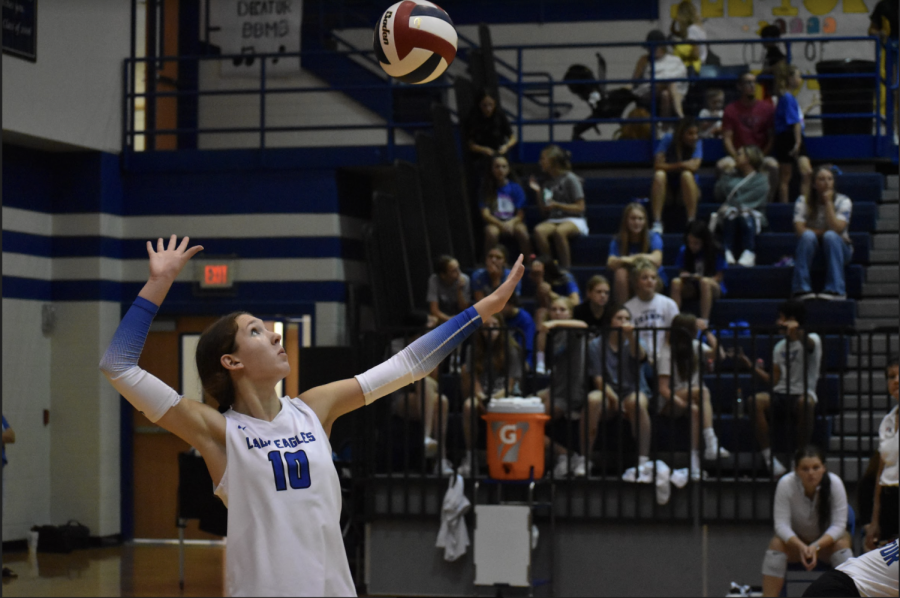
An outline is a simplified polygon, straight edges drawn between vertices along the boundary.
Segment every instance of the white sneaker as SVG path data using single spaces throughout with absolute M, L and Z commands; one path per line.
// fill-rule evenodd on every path
M 556 464 L 553 471 L 554 478 L 559 479 L 567 478 L 569 469 L 568 460 L 566 455 L 558 455 Z M 572 465 L 573 471 L 576 466 L 576 456 L 572 455 Z
M 664 231 L 664 229 L 662 221 L 657 221 L 653 223 L 652 227 L 652 231 L 662 235 Z
M 774 477 L 781 477 L 787 472 L 787 468 L 777 459 L 777 457 L 773 456 L 772 461 L 768 464 L 769 468 L 772 473 Z
M 704 460 L 713 461 L 717 458 L 716 454 L 718 451 L 718 456 L 723 459 L 731 458 L 731 453 L 723 447 L 707 447 L 704 452 Z
M 745 249 L 742 253 L 738 261 L 738 264 L 744 267 L 755 267 L 755 253 Z
M 454 469 L 451 462 L 447 458 L 443 458 L 435 464 L 435 474 L 443 477 L 448 476 L 452 476 L 454 473 Z
M 654 479 L 653 475 L 654 473 L 654 463 L 651 461 L 649 461 L 643 465 L 639 467 L 639 474 L 637 480 L 638 483 L 647 483 L 645 484 L 653 483 Z
M 470 452 L 466 452 L 457 470 L 457 473 L 465 478 L 470 476 L 472 469 L 471 465 L 472 463 L 472 455 Z
M 726 263 L 730 266 L 735 264 L 737 262 L 736 261 L 732 252 L 728 249 L 726 249 L 725 252 Z
M 546 367 L 544 363 L 538 362 L 535 368 L 535 373 L 542 376 L 547 374 L 547 372 Z
M 585 477 L 587 473 L 586 466 L 586 461 L 585 457 L 577 454 L 573 456 L 573 477 Z
M 424 441 L 424 452 L 426 458 L 431 458 L 435 457 L 437 453 L 438 443 L 435 439 L 429 436 L 425 436 Z

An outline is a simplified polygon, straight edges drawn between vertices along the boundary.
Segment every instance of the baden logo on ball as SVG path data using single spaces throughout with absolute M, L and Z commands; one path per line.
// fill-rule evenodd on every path
M 373 48 L 382 69 L 390 76 L 405 83 L 418 84 L 430 82 L 440 76 L 455 59 L 458 37 L 452 21 L 447 13 L 437 5 L 425 0 L 404 0 L 389 7 L 377 24 L 374 31 Z

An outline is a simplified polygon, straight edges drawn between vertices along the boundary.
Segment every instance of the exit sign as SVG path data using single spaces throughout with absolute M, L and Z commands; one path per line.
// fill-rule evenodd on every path
M 230 289 L 234 286 L 235 280 L 235 261 L 232 259 L 208 259 L 206 260 L 198 260 L 195 264 L 195 279 L 199 284 L 200 289 L 205 290 L 211 290 Z

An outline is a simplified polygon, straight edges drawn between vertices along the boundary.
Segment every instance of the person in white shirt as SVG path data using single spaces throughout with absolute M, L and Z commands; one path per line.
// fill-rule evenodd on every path
M 215 492 L 228 507 L 229 540 L 225 567 L 227 596 L 356 596 L 340 529 L 341 489 L 328 436 L 336 419 L 425 377 L 490 316 L 501 311 L 525 270 L 520 255 L 507 280 L 493 293 L 420 338 L 387 361 L 355 377 L 313 388 L 294 398 L 278 396 L 274 389 L 290 372 L 290 364 L 279 334 L 266 329 L 262 321 L 245 312 L 235 312 L 218 319 L 200 336 L 196 354 L 197 367 L 204 390 L 218 401 L 220 409 L 186 399 L 137 364 L 155 314 L 184 266 L 202 247 L 188 247 L 189 239 L 171 236 L 167 247 L 160 237 L 155 248 L 147 241 L 150 277 L 117 329 L 99 367 L 115 389 L 150 420 L 197 448 L 203 457 L 215 485 Z
M 803 597 L 874 597 L 885 598 L 898 596 L 898 581 L 900 566 L 900 548 L 896 539 L 880 549 L 870 551 L 858 557 L 849 559 L 832 571 L 826 572 L 814 581 L 803 593 Z
M 797 424 L 796 446 L 803 447 L 810 441 L 813 429 L 818 398 L 816 392 L 822 355 L 822 340 L 818 334 L 805 332 L 806 308 L 802 301 L 788 300 L 779 305 L 776 326 L 786 336 L 773 347 L 771 375 L 765 368 L 756 366 L 741 352 L 738 357 L 744 367 L 748 369 L 766 385 L 772 384 L 772 393 L 760 392 L 754 396 L 756 438 L 766 463 L 775 477 L 783 475 L 787 470 L 780 460 L 772 454 L 770 432 L 768 419 L 773 403 L 787 403 L 795 411 Z
M 763 596 L 778 596 L 781 591 L 788 562 L 801 563 L 809 571 L 813 570 L 821 560 L 837 567 L 852 557 L 852 539 L 846 530 L 848 514 L 848 503 L 845 487 L 840 477 L 827 471 L 824 451 L 812 445 L 808 445 L 795 453 L 796 469 L 780 479 L 776 489 L 773 508 L 775 535 L 771 540 L 765 555 L 762 568 L 763 580 Z
M 657 355 L 664 345 L 667 328 L 671 325 L 672 321 L 680 312 L 676 303 L 670 298 L 658 292 L 661 290 L 656 265 L 648 259 L 641 257 L 633 262 L 631 271 L 632 281 L 636 294 L 624 304 L 631 314 L 634 326 L 639 330 L 639 336 L 649 353 L 650 362 L 655 362 Z
M 722 135 L 722 119 L 724 112 L 724 90 L 720 88 L 708 88 L 705 94 L 705 107 L 701 109 L 698 115 L 699 119 L 714 118 L 718 120 L 701 120 L 699 124 L 700 128 L 700 137 L 704 139 L 711 138 L 720 138 Z
M 865 547 L 870 550 L 874 548 L 881 542 L 898 537 L 898 491 L 900 480 L 898 458 L 898 444 L 900 423 L 897 400 L 900 395 L 900 364 L 896 356 L 888 364 L 886 371 L 888 390 L 894 405 L 890 412 L 883 418 L 879 428 L 879 453 L 881 462 L 874 495 L 872 520 L 866 528 Z
M 837 193 L 833 165 L 821 165 L 813 172 L 813 183 L 809 198 L 800 195 L 795 202 L 793 222 L 798 239 L 792 285 L 793 298 L 804 300 L 817 298 L 821 300 L 846 300 L 846 292 L 844 267 L 850 262 L 853 251 L 849 231 L 853 203 L 845 194 Z M 812 292 L 810 271 L 815 255 L 821 251 L 825 259 L 826 275 L 825 284 L 821 294 Z
M 686 66 L 682 60 L 668 51 L 665 34 L 659 30 L 652 30 L 647 34 L 646 41 L 654 43 L 653 47 L 648 45 L 648 53 L 640 57 L 636 63 L 632 79 L 651 79 L 651 56 L 653 77 L 657 83 L 651 87 L 649 82 L 637 84 L 633 89 L 634 94 L 645 104 L 649 106 L 651 93 L 655 92 L 657 96 L 657 112 L 659 117 L 670 117 L 674 115 L 683 118 L 682 100 L 687 93 L 689 85 L 687 81 L 680 81 L 667 83 L 663 81 L 674 79 L 686 79 L 688 75 Z
M 701 380 L 702 363 L 715 358 L 717 349 L 717 338 L 706 328 L 707 323 L 691 314 L 679 314 L 673 320 L 656 365 L 659 376 L 659 395 L 663 400 L 660 405 L 660 414 L 678 419 L 690 408 L 691 422 L 691 462 L 690 473 L 692 481 L 700 481 L 702 474 L 699 448 L 700 424 L 702 417 L 702 432 L 705 444 L 704 458 L 709 461 L 730 457 L 730 452 L 720 445 L 713 427 L 713 413 L 710 390 Z M 697 339 L 698 331 L 705 331 L 706 344 Z

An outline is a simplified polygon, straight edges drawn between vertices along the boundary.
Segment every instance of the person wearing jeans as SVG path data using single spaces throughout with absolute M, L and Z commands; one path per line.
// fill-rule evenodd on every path
M 810 197 L 799 196 L 795 202 L 794 217 L 795 231 L 799 238 L 795 256 L 795 264 L 792 286 L 794 298 L 804 300 L 816 298 L 824 300 L 846 300 L 844 266 L 849 263 L 852 256 L 852 247 L 848 232 L 853 202 L 845 195 L 836 192 L 833 168 L 829 165 L 823 165 L 815 171 Z M 812 292 L 810 269 L 814 258 L 820 249 L 824 256 L 826 271 L 826 281 L 822 292 L 817 295 Z

